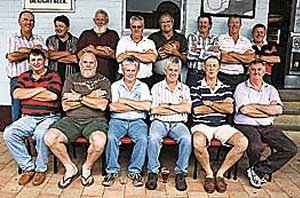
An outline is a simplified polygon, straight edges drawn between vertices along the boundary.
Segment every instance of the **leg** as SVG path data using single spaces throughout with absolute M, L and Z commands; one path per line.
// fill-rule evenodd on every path
M 109 127 L 107 136 L 106 153 L 106 165 L 107 163 L 106 171 L 108 174 L 115 173 L 119 173 L 120 169 L 120 166 L 118 162 L 119 152 L 119 147 L 121 143 L 120 140 L 122 137 L 126 135 L 127 131 L 125 127 L 127 123 L 128 122 L 117 119 L 112 118 L 109 123 Z
M 14 88 L 15 90 L 17 78 L 15 77 L 16 78 L 11 78 L 10 81 L 10 87 L 11 103 L 12 103 L 11 106 L 11 111 L 12 121 L 14 121 L 18 120 L 21 116 L 21 104 L 20 100 L 14 99 L 13 94 Z
M 167 131 L 165 126 L 162 121 L 155 120 L 151 123 L 149 133 L 148 147 L 147 151 L 148 159 L 148 166 L 147 168 L 149 173 L 153 173 L 158 174 L 159 172 L 160 163 L 159 162 L 159 158 L 160 150 L 162 146 L 163 136 L 164 138 L 167 134 Z
M 230 151 L 227 154 L 220 168 L 217 172 L 216 177 L 223 177 L 224 173 L 236 163 L 242 156 L 248 145 L 248 141 L 246 137 L 240 132 L 237 132 L 233 134 L 227 142 L 228 144 L 232 145 L 232 147 Z
M 294 142 L 293 142 L 279 129 L 273 126 L 269 126 L 262 128 L 261 132 L 263 141 L 269 144 L 272 149 L 273 147 L 276 151 L 271 155 L 266 158 L 268 159 L 258 162 L 254 167 L 254 171 L 261 175 L 268 174 L 272 174 L 286 164 L 291 158 L 297 154 L 297 147 Z
M 142 168 L 144 164 L 146 154 L 147 146 L 147 145 L 148 125 L 141 119 L 139 119 L 139 120 L 131 122 L 129 126 L 128 133 L 128 135 L 132 138 L 134 143 L 135 143 L 132 153 L 128 170 L 129 173 L 140 173 L 142 172 Z
M 170 131 L 169 136 L 174 139 L 175 139 L 179 146 L 178 160 L 177 160 L 175 169 L 175 173 L 178 174 L 182 173 L 183 174 L 187 174 L 188 172 L 188 168 L 190 155 L 192 151 L 191 140 L 191 135 L 189 130 L 184 123 L 177 123 L 175 124 L 171 124 L 173 125 Z

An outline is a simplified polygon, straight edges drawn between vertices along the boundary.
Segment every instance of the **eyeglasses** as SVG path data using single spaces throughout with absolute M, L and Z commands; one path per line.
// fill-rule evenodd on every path
M 134 29 L 141 29 L 143 27 L 141 26 L 132 25 L 131 28 Z

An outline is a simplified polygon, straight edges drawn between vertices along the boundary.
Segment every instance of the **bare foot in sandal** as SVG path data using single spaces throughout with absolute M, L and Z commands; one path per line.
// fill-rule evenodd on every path
M 69 168 L 66 167 L 66 171 L 63 177 L 58 183 L 58 187 L 62 189 L 63 189 L 69 186 L 80 174 L 76 166 L 75 165 L 71 165 L 73 166 Z
M 88 169 L 82 168 L 81 175 L 81 181 L 82 185 L 88 187 L 86 186 L 90 186 L 94 183 L 94 179 L 92 175 L 92 169 Z

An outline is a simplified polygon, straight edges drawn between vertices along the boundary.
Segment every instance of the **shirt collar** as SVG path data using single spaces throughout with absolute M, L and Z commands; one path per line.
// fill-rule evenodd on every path
M 125 89 L 129 91 L 127 86 L 126 85 L 124 81 L 124 76 L 120 81 L 120 85 L 124 87 Z M 137 79 L 136 79 L 135 83 L 131 91 L 135 89 L 135 88 L 141 84 L 141 81 Z
M 254 89 L 253 85 L 250 83 L 250 79 L 249 79 L 246 81 L 245 82 L 246 87 Z M 265 88 L 269 86 L 269 84 L 263 81 L 263 83 L 260 91 L 261 91 Z
M 183 87 L 182 83 L 177 80 L 177 84 L 175 90 L 174 90 L 175 92 L 178 88 L 178 90 L 182 90 L 183 88 Z M 168 85 L 166 79 L 163 80 L 163 85 L 165 89 L 167 89 L 171 91 L 171 90 Z
M 202 86 L 209 87 L 210 88 L 207 83 L 204 77 L 201 81 L 200 81 Z M 222 84 L 223 86 L 223 84 L 218 78 L 217 80 L 215 90 L 219 88 Z

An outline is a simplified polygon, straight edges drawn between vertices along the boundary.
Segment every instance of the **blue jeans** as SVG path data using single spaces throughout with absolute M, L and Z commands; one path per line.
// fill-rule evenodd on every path
M 42 116 L 32 116 L 26 115 L 5 128 L 4 135 L 4 140 L 10 152 L 20 168 L 25 171 L 34 170 L 37 172 L 45 172 L 47 169 L 49 151 L 44 141 L 44 135 L 48 129 L 49 125 L 60 119 L 60 114 L 52 114 L 54 115 Z M 35 164 L 32 158 L 29 154 L 26 147 L 24 140 L 31 135 L 36 143 L 35 147 L 37 151 L 37 156 Z
M 126 135 L 132 138 L 135 145 L 133 149 L 128 170 L 129 173 L 142 173 L 142 168 L 144 164 L 146 154 L 147 144 L 148 125 L 141 119 L 133 120 L 124 120 L 112 118 L 109 123 L 109 128 L 107 136 L 108 140 L 106 146 L 106 162 L 107 164 L 106 171 L 108 174 L 113 173 L 119 173 L 120 169 L 120 166 L 118 162 L 119 153 L 120 139 Z
M 12 120 L 13 122 L 17 120 L 21 117 L 21 101 L 16 99 L 14 99 L 13 94 L 13 92 L 16 86 L 17 78 L 15 77 L 16 78 L 11 78 L 10 81 L 10 88 L 11 104 L 11 112 Z
M 148 156 L 148 173 L 158 173 L 160 165 L 159 160 L 160 148 L 161 150 L 163 139 L 164 137 L 168 136 L 176 140 L 179 145 L 179 149 L 178 158 L 176 163 L 175 172 L 177 174 L 182 173 L 187 174 L 188 170 L 189 158 L 192 151 L 191 139 L 191 135 L 189 130 L 184 123 L 178 122 L 165 122 L 157 120 L 153 120 L 151 124 L 149 132 L 148 148 L 147 152 Z

